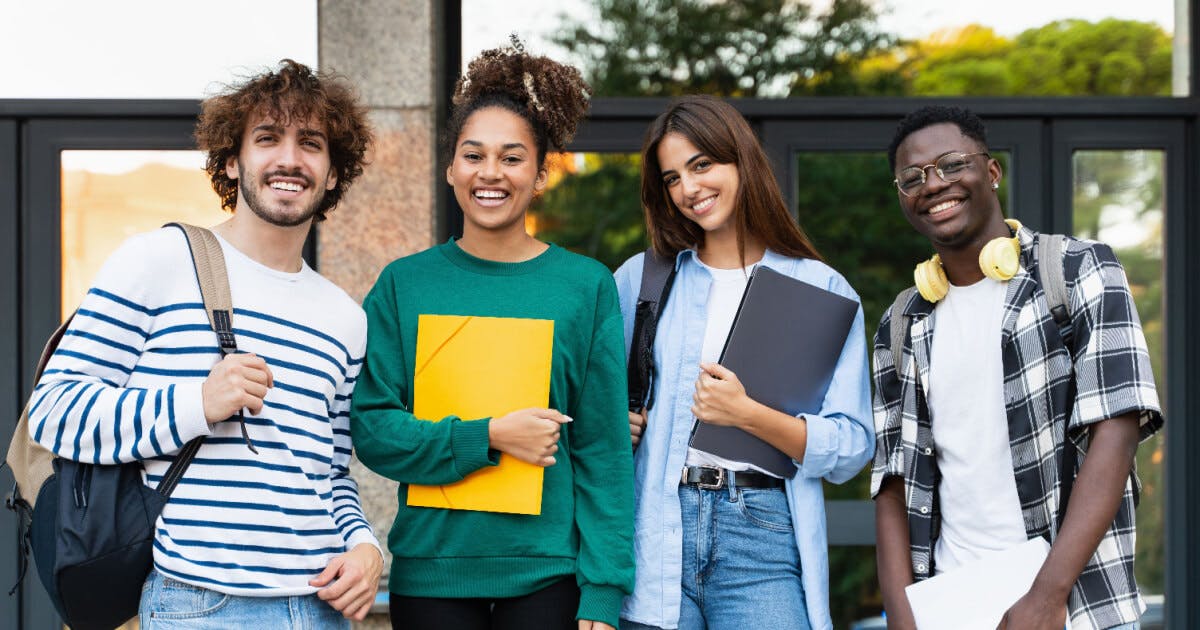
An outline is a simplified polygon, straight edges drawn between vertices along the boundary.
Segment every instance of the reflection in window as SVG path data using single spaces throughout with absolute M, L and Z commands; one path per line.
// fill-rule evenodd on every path
M 1163 251 L 1163 233 L 1165 177 L 1164 152 L 1156 150 L 1124 150 L 1120 151 L 1075 151 L 1073 158 L 1073 221 L 1076 236 L 1102 241 L 1112 247 L 1124 268 L 1144 331 L 1160 400 L 1166 401 L 1166 382 L 1164 340 L 1165 306 Z M 1137 449 L 1137 466 L 1142 485 L 1141 499 L 1136 514 L 1138 531 L 1135 566 L 1137 580 L 1144 593 L 1159 594 L 1164 592 L 1165 561 L 1164 556 L 1164 456 L 1165 428 Z
M 640 156 L 635 154 L 597 153 L 550 153 L 547 158 L 549 177 L 547 189 L 533 205 L 527 216 L 526 230 L 543 240 L 599 260 L 613 270 L 629 257 L 644 250 L 648 246 L 640 200 Z
M 126 239 L 135 234 L 155 229 L 170 221 L 180 221 L 207 227 L 222 221 L 226 216 L 204 170 L 204 155 L 197 151 L 63 151 L 61 155 L 62 185 L 61 243 L 62 251 L 61 304 L 64 318 L 76 308 L 105 260 Z

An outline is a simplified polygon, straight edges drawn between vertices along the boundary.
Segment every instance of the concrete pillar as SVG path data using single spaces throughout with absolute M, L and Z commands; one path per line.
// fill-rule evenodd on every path
M 432 0 L 319 0 L 319 68 L 343 74 L 356 85 L 370 112 L 377 137 L 370 165 L 325 222 L 318 226 L 318 265 L 321 273 L 361 301 L 387 262 L 432 246 L 435 233 L 435 187 L 436 132 L 438 49 L 441 31 L 437 8 Z M 384 545 L 396 510 L 396 484 L 372 473 L 356 462 L 351 467 L 368 517 Z M 386 613 L 373 616 L 357 628 L 388 628 Z

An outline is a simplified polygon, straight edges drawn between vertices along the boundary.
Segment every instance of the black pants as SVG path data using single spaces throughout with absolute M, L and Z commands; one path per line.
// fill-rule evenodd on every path
M 579 602 L 580 592 L 573 578 L 567 578 L 525 596 L 497 599 L 471 598 L 433 598 L 400 596 L 394 593 L 390 594 L 390 616 L 393 630 L 524 630 L 528 629 L 563 630 L 574 630 L 578 627 L 575 618 Z

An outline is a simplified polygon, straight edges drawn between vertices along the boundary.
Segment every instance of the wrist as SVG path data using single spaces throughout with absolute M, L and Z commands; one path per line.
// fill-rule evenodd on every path
M 749 430 L 761 429 L 767 420 L 767 414 L 771 411 L 770 408 L 754 400 L 748 396 L 743 396 L 736 413 L 738 422 L 744 429 Z
M 1048 604 L 1065 605 L 1074 584 L 1074 580 L 1070 581 L 1039 573 L 1030 589 L 1030 594 Z

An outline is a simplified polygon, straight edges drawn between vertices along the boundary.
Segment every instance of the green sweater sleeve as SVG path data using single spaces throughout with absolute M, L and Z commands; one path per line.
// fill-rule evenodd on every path
M 625 402 L 627 394 L 622 319 L 612 278 L 605 276 L 598 292 L 594 327 L 587 363 L 587 372 L 572 414 L 571 456 L 574 472 L 576 509 L 575 520 L 581 537 L 576 576 L 582 593 L 576 618 L 598 621 L 617 627 L 623 596 L 632 591 L 634 578 L 633 533 L 633 463 Z
M 499 453 L 489 449 L 489 419 L 466 421 L 452 416 L 435 421 L 419 420 L 409 410 L 412 364 L 411 349 L 407 353 L 395 296 L 394 275 L 389 267 L 380 277 L 363 304 L 368 320 L 367 347 L 363 366 L 353 396 L 351 411 L 352 439 L 357 456 L 368 468 L 392 480 L 411 484 L 438 485 L 456 482 L 480 468 L 499 463 Z

